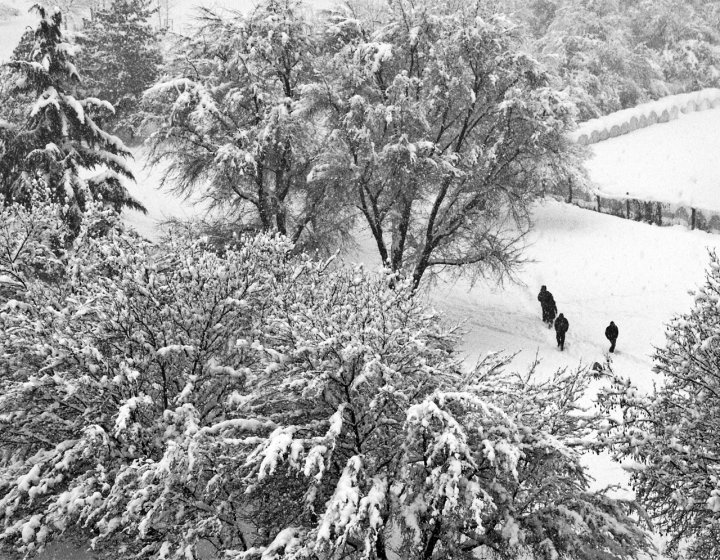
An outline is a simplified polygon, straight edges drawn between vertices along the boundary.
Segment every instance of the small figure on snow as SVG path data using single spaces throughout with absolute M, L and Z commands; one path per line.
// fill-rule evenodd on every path
M 562 352 L 564 349 L 565 335 L 569 328 L 569 323 L 562 313 L 560 313 L 554 323 L 554 327 L 556 332 L 556 338 L 558 345 Z
M 557 313 L 557 308 L 552 294 L 547 289 L 545 285 L 542 285 L 537 298 L 540 301 L 542 310 L 542 321 L 547 324 L 550 329 Z
M 611 342 L 611 346 L 609 350 L 612 353 L 614 353 L 616 343 L 619 333 L 618 328 L 612 320 L 605 330 L 605 337 Z

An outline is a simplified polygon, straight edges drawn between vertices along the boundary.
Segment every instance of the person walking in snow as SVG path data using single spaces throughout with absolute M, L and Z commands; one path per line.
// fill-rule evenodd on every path
M 605 337 L 611 342 L 611 346 L 609 350 L 612 353 L 614 353 L 616 343 L 619 333 L 618 328 L 612 320 L 605 330 Z
M 569 323 L 562 313 L 560 313 L 554 323 L 554 327 L 556 332 L 556 337 L 557 343 L 562 352 L 564 349 L 565 336 L 569 328 Z
M 557 313 L 557 308 L 552 294 L 547 289 L 545 285 L 542 285 L 537 298 L 541 305 L 543 322 L 547 324 L 550 329 Z

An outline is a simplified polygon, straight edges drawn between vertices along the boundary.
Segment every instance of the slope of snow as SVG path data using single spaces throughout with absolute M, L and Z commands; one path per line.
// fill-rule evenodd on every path
M 549 374 L 557 368 L 587 366 L 610 359 L 615 372 L 630 379 L 643 390 L 648 391 L 660 380 L 652 372 L 652 355 L 655 347 L 663 345 L 665 325 L 674 315 L 689 311 L 693 301 L 689 291 L 702 283 L 710 249 L 720 247 L 720 236 L 681 227 L 659 227 L 593 212 L 555 201 L 547 201 L 538 205 L 534 210 L 535 229 L 528 237 L 526 252 L 527 263 L 518 274 L 521 284 L 506 284 L 500 287 L 480 282 L 473 286 L 467 281 L 448 282 L 440 280 L 426 294 L 430 304 L 445 315 L 450 322 L 462 322 L 465 331 L 460 348 L 470 365 L 487 352 L 503 351 L 507 354 L 517 353 L 509 369 L 525 373 L 538 358 L 537 375 Z M 553 294 L 559 311 L 565 314 L 570 324 L 564 353 L 557 348 L 554 331 L 542 324 L 537 292 L 544 283 Z M 629 493 L 625 471 L 607 455 L 591 455 L 586 460 L 596 489 L 619 484 Z M 359 239 L 360 249 L 348 259 L 380 266 L 371 236 L 368 232 Z M 620 331 L 615 355 L 608 353 L 609 345 L 603 331 L 612 319 Z
M 668 96 L 657 100 L 619 111 L 580 123 L 577 128 L 570 136 L 572 140 L 584 145 L 590 144 L 633 131 L 647 126 L 651 126 L 658 122 L 665 122 L 676 119 L 684 113 L 704 110 L 720 106 L 720 88 L 707 88 L 693 92 Z
M 677 120 L 658 124 L 589 146 L 593 155 L 585 164 L 598 194 L 615 198 L 632 198 L 670 203 L 716 211 L 720 211 L 720 158 L 717 153 L 720 142 L 720 108 L 681 115 Z
M 5 21 L 0 21 L 0 63 L 7 61 L 18 43 L 24 32 L 28 27 L 34 28 L 38 20 L 37 14 L 28 11 L 35 2 L 26 0 L 13 0 L 7 3 L 19 11 L 20 15 L 16 17 L 12 17 Z
M 429 291 L 428 300 L 451 321 L 464 321 L 463 351 L 471 364 L 484 353 L 500 350 L 518 354 L 513 362 L 515 369 L 524 370 L 538 357 L 541 371 L 605 361 L 610 344 L 604 337 L 604 329 L 612 319 L 620 329 L 616 355 L 610 355 L 616 372 L 629 377 L 643 389 L 651 389 L 653 381 L 651 353 L 664 342 L 664 325 L 676 314 L 688 311 L 693 301 L 688 291 L 702 284 L 708 260 L 707 249 L 720 247 L 720 237 L 700 231 L 690 231 L 681 226 L 659 227 L 589 211 L 552 200 L 537 205 L 534 211 L 535 228 L 528 236 L 525 254 L 528 261 L 518 273 L 520 284 L 506 283 L 502 287 L 479 282 L 473 286 L 465 280 L 451 282 L 440 279 Z M 559 311 L 565 314 L 570 324 L 564 353 L 556 349 L 555 332 L 543 325 L 537 294 L 543 283 L 553 294 Z M 358 252 L 347 258 L 379 266 L 371 235 L 363 234 Z

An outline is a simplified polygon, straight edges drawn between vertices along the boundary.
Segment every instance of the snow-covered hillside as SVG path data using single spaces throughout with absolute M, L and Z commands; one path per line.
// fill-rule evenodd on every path
M 0 21 L 0 64 L 9 58 L 20 39 L 24 31 L 29 27 L 34 27 L 37 21 L 37 16 L 33 13 L 29 13 L 29 9 L 36 2 L 25 0 L 13 0 L 8 4 L 20 11 L 18 16 L 11 17 L 4 21 Z
M 662 228 L 598 213 L 552 200 L 537 205 L 534 213 L 535 228 L 528 238 L 525 256 L 528 261 L 518 274 L 520 284 L 507 283 L 501 287 L 478 281 L 473 287 L 466 281 L 439 281 L 429 292 L 430 302 L 451 320 L 464 322 L 466 332 L 462 347 L 470 363 L 486 352 L 501 350 L 518 354 L 513 364 L 522 371 L 538 357 L 541 361 L 540 371 L 605 361 L 609 345 L 603 333 L 610 320 L 615 320 L 620 330 L 617 351 L 611 356 L 615 369 L 645 389 L 651 388 L 653 381 L 651 355 L 654 347 L 663 343 L 664 325 L 676 314 L 688 310 L 693 300 L 687 291 L 701 284 L 708 259 L 706 250 L 720 246 L 720 237 L 699 231 L 689 231 L 681 226 Z M 553 294 L 559 309 L 571 322 L 564 351 L 557 349 L 553 332 L 543 325 L 537 293 L 544 283 Z M 361 239 L 361 250 L 349 257 L 375 267 L 379 264 L 368 234 Z
M 598 194 L 615 198 L 629 198 L 662 202 L 716 211 L 720 211 L 720 159 L 717 154 L 720 143 L 720 107 L 708 110 L 681 114 L 677 120 L 661 123 L 591 145 L 590 149 L 593 155 L 586 164 L 591 179 L 595 184 Z
M 583 145 L 593 144 L 659 123 L 667 122 L 678 118 L 684 114 L 720 107 L 720 88 L 707 88 L 697 91 L 667 96 L 657 100 L 645 103 L 580 123 L 577 129 L 569 136 L 575 141 Z

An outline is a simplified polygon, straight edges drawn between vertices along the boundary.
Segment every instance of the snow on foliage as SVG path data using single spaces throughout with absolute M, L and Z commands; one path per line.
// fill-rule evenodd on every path
M 167 181 L 183 194 L 199 191 L 214 203 L 229 206 L 244 230 L 279 231 L 301 246 L 327 250 L 343 242 L 357 220 L 365 222 L 372 232 L 381 261 L 393 271 L 412 274 L 417 287 L 426 271 L 451 267 L 479 277 L 485 274 L 502 278 L 513 272 L 520 261 L 520 240 L 530 226 L 528 208 L 541 195 L 582 174 L 575 151 L 565 134 L 574 120 L 572 100 L 552 86 L 552 80 L 537 61 L 523 52 L 518 31 L 502 16 L 483 18 L 470 8 L 451 10 L 434 2 L 394 2 L 371 9 L 333 8 L 310 19 L 296 0 L 266 0 L 248 14 L 225 18 L 205 11 L 196 34 L 181 43 L 166 70 L 167 79 L 146 91 L 146 102 L 157 115 L 160 126 L 152 139 L 155 161 L 170 160 Z
M 159 33 L 153 30 L 149 22 L 158 8 L 151 8 L 151 0 L 114 0 L 110 2 L 95 2 L 90 17 L 83 20 L 83 32 L 78 34 L 76 39 L 81 47 L 77 60 L 83 71 L 82 89 L 85 94 L 109 100 L 104 108 L 108 112 L 105 123 L 114 130 L 123 132 L 131 137 L 135 137 L 140 128 L 144 115 L 140 107 L 142 92 L 156 80 L 162 58 L 159 46 Z
M 197 33 L 178 44 L 165 68 L 165 78 L 145 92 L 145 105 L 156 115 L 157 131 L 151 138 L 153 161 L 169 160 L 165 181 L 182 194 L 199 193 L 213 205 L 230 207 L 242 230 L 277 231 L 303 247 L 328 249 L 341 243 L 352 225 L 343 190 L 333 183 L 310 183 L 307 179 L 312 163 L 328 141 L 328 133 L 320 120 L 294 114 L 293 107 L 303 99 L 303 85 L 319 76 L 318 64 L 323 50 L 321 32 L 315 29 L 297 0 L 259 2 L 249 13 L 222 17 L 207 10 L 202 10 Z
M 710 560 L 719 556 L 720 490 L 720 445 L 717 439 L 720 428 L 720 342 L 717 335 L 720 329 L 720 259 L 712 252 L 705 282 L 695 293 L 694 307 L 689 312 L 674 319 L 667 327 L 666 344 L 655 352 L 655 371 L 662 376 L 658 381 L 658 387 L 651 394 L 643 394 L 628 382 L 618 383 L 604 394 L 605 403 L 622 411 L 622 423 L 615 432 L 614 438 L 618 454 L 633 461 L 632 483 L 638 497 L 659 530 L 668 536 L 668 552 L 675 553 L 684 549 L 687 558 Z
M 0 204 L 3 208 L 0 223 L 0 284 L 0 302 L 4 302 L 6 298 L 11 298 L 16 292 L 25 290 L 29 282 L 37 278 L 49 278 L 58 275 L 64 266 L 61 259 L 62 251 L 67 235 L 60 218 L 61 210 L 58 205 L 49 203 L 40 196 L 35 196 L 33 200 L 33 211 L 21 206 L 6 206 L 4 198 L 0 197 Z
M 90 537 L 99 553 L 126 557 L 184 559 L 200 556 L 203 549 L 232 558 L 386 558 L 399 546 L 405 558 L 473 558 L 477 552 L 496 557 L 583 558 L 631 559 L 649 546 L 644 532 L 633 522 L 633 505 L 588 489 L 589 479 L 579 460 L 583 452 L 604 450 L 604 441 L 592 438 L 609 420 L 579 403 L 591 381 L 584 371 L 559 371 L 544 381 L 504 372 L 508 359 L 491 354 L 470 370 L 454 352 L 456 336 L 398 277 L 292 254 L 292 243 L 269 235 L 243 239 L 217 249 L 195 233 L 176 230 L 155 247 L 111 224 L 103 236 L 94 235 L 97 222 L 112 214 L 89 215 L 54 280 L 27 276 L 24 287 L 0 303 L 0 437 L 4 454 L 0 463 L 1 543 L 22 553 L 37 550 L 60 535 Z M 17 220 L 4 208 L 2 220 Z
M 353 201 L 372 234 L 381 260 L 393 270 L 411 274 L 417 286 L 426 271 L 451 268 L 478 276 L 502 277 L 512 273 L 520 259 L 518 242 L 529 226 L 528 208 L 531 201 L 579 173 L 579 163 L 565 135 L 573 122 L 574 108 L 569 98 L 552 87 L 550 77 L 534 59 L 523 52 L 517 30 L 502 16 L 479 17 L 480 4 L 451 10 L 441 3 L 403 1 L 378 6 L 371 16 L 361 18 L 352 10 L 335 9 L 329 18 L 326 44 L 330 45 L 317 80 L 306 84 L 294 112 L 312 118 L 321 115 L 331 138 L 310 172 L 311 184 L 340 183 L 355 196 Z

